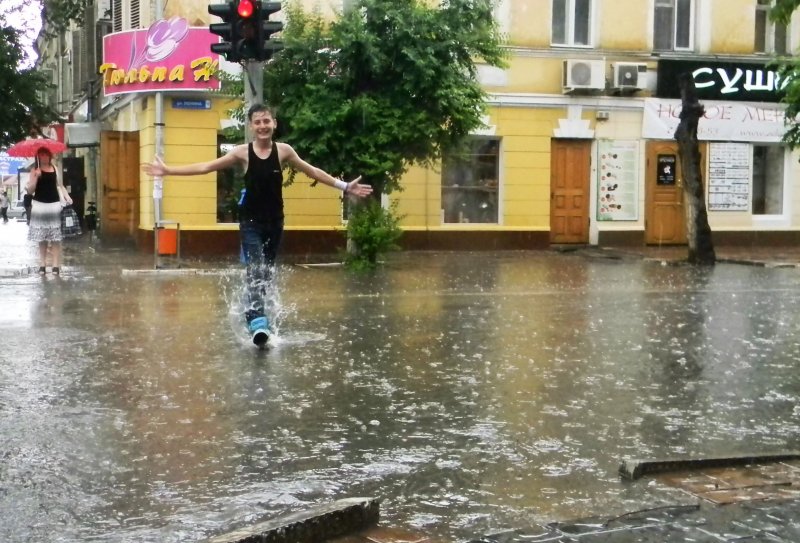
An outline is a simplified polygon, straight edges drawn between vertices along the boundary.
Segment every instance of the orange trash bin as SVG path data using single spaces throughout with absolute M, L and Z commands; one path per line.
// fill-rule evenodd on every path
M 178 229 L 157 228 L 158 244 L 158 255 L 177 255 L 177 249 Z

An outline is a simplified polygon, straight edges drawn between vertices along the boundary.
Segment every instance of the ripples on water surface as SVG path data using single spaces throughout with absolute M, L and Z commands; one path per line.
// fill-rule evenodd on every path
M 3 362 L 0 366 L 0 516 L 2 541 L 195 541 L 269 517 L 342 498 L 363 495 L 381 497 L 384 520 L 456 539 L 533 522 L 638 509 L 654 498 L 639 486 L 620 483 L 616 472 L 620 459 L 761 452 L 798 448 L 798 295 L 796 270 L 720 265 L 712 270 L 582 258 L 571 254 L 401 255 L 372 277 L 354 276 L 339 268 L 281 268 L 278 333 L 269 352 L 254 351 L 238 321 L 240 274 L 124 275 L 113 266 L 89 272 L 77 268 L 61 279 L 10 279 L 0 283 Z

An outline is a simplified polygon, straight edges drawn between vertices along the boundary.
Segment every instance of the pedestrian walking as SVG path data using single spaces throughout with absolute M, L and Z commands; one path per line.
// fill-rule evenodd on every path
M 265 345 L 270 333 L 270 325 L 265 309 L 266 290 L 271 281 L 284 227 L 284 210 L 282 194 L 283 180 L 283 168 L 288 165 L 318 182 L 340 190 L 346 194 L 358 197 L 368 196 L 372 191 L 372 187 L 359 183 L 360 177 L 347 183 L 304 161 L 291 146 L 273 139 L 277 124 L 273 110 L 262 104 L 254 104 L 248 111 L 247 117 L 254 139 L 252 143 L 239 145 L 225 155 L 212 161 L 179 166 L 168 166 L 157 155 L 152 163 L 144 166 L 145 173 L 158 177 L 172 175 L 198 175 L 229 168 L 241 163 L 245 170 L 245 188 L 239 202 L 240 238 L 242 254 L 245 260 L 247 288 L 245 319 L 254 344 L 260 347 Z
M 9 201 L 7 191 L 3 190 L 5 191 L 0 192 L 0 217 L 2 217 L 3 223 L 8 223 L 8 213 Z
M 37 152 L 37 167 L 31 171 L 26 189 L 32 196 L 32 206 L 29 225 L 28 240 L 39 243 L 40 265 L 38 270 L 40 274 L 46 274 L 48 247 L 52 257 L 52 272 L 59 275 L 60 271 L 62 253 L 61 244 L 63 238 L 61 227 L 61 213 L 64 205 L 71 205 L 72 201 L 57 173 L 55 167 L 52 163 L 52 152 L 45 147 L 41 147 Z

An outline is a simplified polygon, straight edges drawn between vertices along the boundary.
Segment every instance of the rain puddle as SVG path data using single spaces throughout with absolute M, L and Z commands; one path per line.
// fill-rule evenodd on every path
M 797 448 L 800 335 L 797 270 L 721 265 L 712 270 L 546 253 L 401 254 L 373 275 L 354 275 L 339 267 L 280 266 L 273 348 L 260 352 L 252 346 L 241 322 L 241 273 L 123 274 L 119 265 L 72 266 L 64 279 L 16 278 L 0 281 L 3 362 L 0 366 L 0 517 L 1 541 L 195 541 L 274 516 L 346 497 L 379 496 L 383 521 L 455 540 L 538 522 L 642 509 L 658 499 L 618 479 L 617 468 L 623 458 L 772 452 Z

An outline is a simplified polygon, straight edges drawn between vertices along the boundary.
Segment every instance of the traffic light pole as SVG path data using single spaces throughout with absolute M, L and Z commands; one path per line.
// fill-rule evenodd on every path
M 244 82 L 245 102 L 246 112 L 254 103 L 263 103 L 263 80 L 264 62 L 253 60 L 248 60 L 244 62 Z M 253 140 L 253 135 L 250 131 L 249 122 L 245 122 L 245 138 L 248 143 Z

